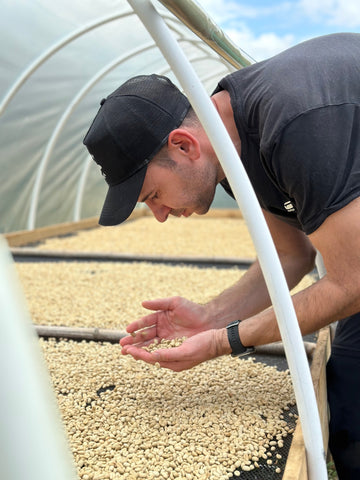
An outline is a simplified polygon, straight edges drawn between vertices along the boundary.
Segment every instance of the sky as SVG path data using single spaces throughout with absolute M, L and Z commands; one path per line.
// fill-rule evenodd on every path
M 257 62 L 270 57 L 291 46 L 313 37 L 338 32 L 360 32 L 360 0 L 197 0 L 197 2 L 236 45 L 242 49 Z

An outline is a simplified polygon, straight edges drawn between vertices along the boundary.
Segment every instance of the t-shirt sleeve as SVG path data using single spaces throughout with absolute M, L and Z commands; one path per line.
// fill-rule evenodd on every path
M 293 120 L 283 131 L 274 144 L 270 158 L 269 168 L 280 188 L 288 195 L 295 207 L 299 221 L 305 233 L 310 234 L 316 230 L 328 216 L 345 206 L 360 195 L 360 106 L 352 104 L 343 104 L 314 109 Z

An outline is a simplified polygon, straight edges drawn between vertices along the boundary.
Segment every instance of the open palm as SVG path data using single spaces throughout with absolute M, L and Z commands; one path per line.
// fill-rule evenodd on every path
M 156 310 L 156 312 L 145 316 L 138 320 L 133 322 L 127 327 L 127 332 L 132 335 L 121 339 L 120 344 L 124 347 L 128 345 L 138 344 L 144 346 L 156 340 L 186 337 L 190 337 L 210 328 L 207 321 L 204 307 L 180 297 L 171 297 L 163 299 L 153 300 L 143 302 L 143 306 L 150 310 Z

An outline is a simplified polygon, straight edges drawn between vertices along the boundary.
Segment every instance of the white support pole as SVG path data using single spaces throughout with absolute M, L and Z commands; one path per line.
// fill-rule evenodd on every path
M 76 480 L 77 476 L 58 410 L 56 398 L 53 393 L 49 375 L 42 357 L 36 334 L 28 314 L 12 260 L 5 241 L 0 236 L 0 322 L 1 326 L 0 347 L 0 382 L 1 386 L 0 405 L 0 477 L 5 480 Z
M 152 36 L 168 62 L 188 97 L 202 124 L 222 165 L 233 192 L 245 219 L 255 246 L 276 315 L 294 387 L 307 456 L 309 480 L 327 480 L 327 473 L 320 421 L 312 381 L 301 334 L 292 302 L 281 265 L 269 231 L 250 181 L 225 128 L 212 103 L 183 52 L 171 34 L 168 28 L 149 0 L 127 0 Z

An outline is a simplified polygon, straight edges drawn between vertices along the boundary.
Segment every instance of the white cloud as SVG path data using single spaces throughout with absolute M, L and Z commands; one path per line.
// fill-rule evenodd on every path
M 219 24 L 222 24 L 231 20 L 235 18 L 252 18 L 256 17 L 258 13 L 258 9 L 251 6 L 245 5 L 240 5 L 237 1 L 217 0 L 198 0 L 199 5 L 204 9 L 209 16 Z
M 293 35 L 289 34 L 281 37 L 272 32 L 262 34 L 256 37 L 250 30 L 244 28 L 240 30 L 225 29 L 225 32 L 230 39 L 240 48 L 257 61 L 260 61 L 270 57 L 288 48 L 296 43 Z
M 299 0 L 299 6 L 300 8 L 308 18 L 314 21 L 322 21 L 329 25 L 336 26 L 342 26 L 349 29 L 359 27 L 360 25 L 360 4 L 359 0 Z
M 341 26 L 351 28 L 360 26 L 360 4 L 359 0 L 300 0 L 296 1 L 286 0 L 276 0 L 269 6 L 253 6 L 249 0 L 198 0 L 198 2 L 210 16 L 219 24 L 223 25 L 228 23 L 233 25 L 237 21 L 265 17 L 274 17 L 279 14 L 292 14 L 298 16 L 304 16 L 315 22 L 324 23 L 334 26 Z
M 360 25 L 360 0 L 275 0 L 269 5 L 263 5 L 257 6 L 249 0 L 198 0 L 199 4 L 222 29 L 234 43 L 256 60 L 259 61 L 272 56 L 295 44 L 314 36 L 341 30 L 346 31 L 352 30 L 356 31 Z
M 272 4 L 270 7 L 255 7 L 234 1 L 222 0 L 200 0 L 199 3 L 208 14 L 223 30 L 230 39 L 240 48 L 257 61 L 270 57 L 289 47 L 295 43 L 295 38 L 293 34 L 278 35 L 274 31 L 264 32 L 257 36 L 246 24 L 246 20 L 257 19 L 260 21 L 261 17 L 270 17 L 276 13 L 285 14 L 289 11 L 290 5 L 287 1 Z
M 273 18 L 277 16 L 287 15 L 294 10 L 294 4 L 287 0 L 274 1 L 270 6 L 256 6 L 247 4 L 246 2 L 251 3 L 251 0 L 244 0 L 244 2 L 224 0 L 201 0 L 197 2 L 205 11 L 218 25 L 227 26 L 235 28 L 241 22 L 249 20 L 260 20 L 264 18 Z

